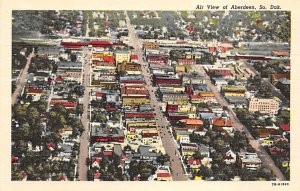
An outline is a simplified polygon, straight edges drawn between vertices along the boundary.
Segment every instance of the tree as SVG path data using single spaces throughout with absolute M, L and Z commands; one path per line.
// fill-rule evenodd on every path
M 158 163 L 162 165 L 163 165 L 170 160 L 170 156 L 167 154 L 163 155 L 158 156 L 156 160 L 157 162 Z
M 77 61 L 77 57 L 76 54 L 71 53 L 70 55 L 70 59 L 72 62 L 76 62 Z
M 214 143 L 212 144 L 214 148 L 218 151 L 222 151 L 224 147 L 224 140 L 220 138 L 218 138 L 212 142 Z
M 34 123 L 38 120 L 36 119 L 39 119 L 40 114 L 36 108 L 34 107 L 28 107 L 27 110 L 27 120 L 29 120 L 30 124 Z
M 204 179 L 210 178 L 212 175 L 212 170 L 206 166 L 202 165 L 201 164 L 200 169 L 196 174 L 198 176 L 200 175 Z
M 80 113 L 80 116 L 83 112 L 83 105 L 81 104 L 77 104 L 76 109 L 76 114 L 79 115 Z

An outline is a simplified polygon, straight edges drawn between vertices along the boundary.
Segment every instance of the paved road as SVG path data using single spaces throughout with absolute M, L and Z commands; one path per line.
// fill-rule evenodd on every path
M 179 154 L 175 154 L 177 149 L 177 145 L 174 141 L 172 135 L 168 133 L 167 122 L 166 118 L 163 115 L 161 109 L 159 109 L 159 102 L 158 102 L 156 97 L 155 96 L 155 90 L 158 88 L 151 85 L 152 83 L 150 78 L 151 74 L 147 71 L 149 71 L 148 65 L 142 61 L 143 54 L 141 48 L 142 48 L 142 44 L 141 43 L 135 34 L 133 27 L 131 26 L 129 18 L 126 11 L 125 11 L 127 26 L 127 27 L 129 31 L 129 36 L 131 44 L 135 49 L 138 56 L 139 61 L 142 65 L 142 72 L 145 78 L 146 83 L 146 87 L 148 90 L 150 94 L 151 104 L 154 109 L 154 113 L 156 114 L 156 121 L 160 135 L 162 139 L 162 142 L 167 154 L 170 156 L 171 165 L 170 166 L 172 170 L 172 176 L 173 180 L 177 181 L 181 181 L 188 180 L 188 179 L 185 175 L 180 158 Z
M 90 71 L 90 67 L 89 60 L 90 54 L 88 49 L 84 49 L 83 52 L 84 59 L 83 66 L 83 84 L 85 88 L 83 99 L 83 109 L 84 111 L 81 117 L 81 120 L 85 130 L 82 134 L 80 138 L 80 149 L 78 165 L 79 180 L 82 181 L 87 181 L 87 174 L 88 168 L 86 164 L 86 158 L 88 157 L 89 137 L 89 120 L 88 113 L 90 100 L 89 93 L 90 95 L 89 79 Z
M 231 109 L 226 101 L 220 94 L 217 90 L 216 86 L 212 84 L 209 77 L 204 70 L 201 65 L 195 65 L 194 67 L 200 74 L 204 76 L 206 80 L 206 84 L 210 87 L 215 96 L 217 101 L 223 106 L 227 107 L 229 111 L 230 117 L 233 123 L 233 125 L 237 130 L 245 132 L 250 144 L 256 151 L 259 157 L 262 161 L 263 165 L 272 170 L 275 175 L 276 175 L 277 179 L 281 181 L 285 180 L 285 179 L 280 170 L 276 166 L 274 162 L 267 152 L 265 150 L 252 136 L 246 127 L 240 122 L 236 116 L 235 112 Z
M 19 95 L 23 89 L 25 85 L 26 84 L 28 71 L 31 60 L 35 55 L 34 52 L 34 48 L 32 52 L 27 58 L 27 62 L 20 76 L 15 90 L 12 96 L 12 105 L 14 105 L 17 101 Z

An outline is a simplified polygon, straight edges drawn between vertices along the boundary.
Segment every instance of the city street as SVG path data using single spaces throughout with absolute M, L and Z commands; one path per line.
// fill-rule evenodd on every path
M 159 107 L 159 103 L 155 96 L 155 92 L 157 88 L 152 86 L 152 83 L 150 78 L 151 74 L 147 71 L 149 71 L 148 65 L 143 62 L 143 53 L 141 49 L 142 45 L 138 38 L 135 34 L 134 28 L 131 26 L 129 18 L 126 11 L 125 11 L 127 26 L 129 33 L 129 37 L 131 44 L 135 49 L 138 56 L 138 60 L 142 67 L 142 74 L 144 75 L 146 83 L 146 87 L 149 91 L 151 102 L 150 102 L 153 108 L 156 115 L 156 123 L 162 139 L 162 142 L 167 154 L 170 156 L 170 162 L 171 162 L 170 166 L 172 170 L 172 176 L 173 180 L 177 181 L 181 181 L 188 180 L 183 169 L 181 160 L 177 153 L 176 155 L 177 145 L 174 141 L 172 135 L 168 132 L 167 121 Z
M 195 65 L 194 67 L 198 72 L 199 74 L 204 76 L 206 80 L 206 84 L 210 87 L 215 96 L 217 101 L 223 106 L 225 106 L 228 108 L 230 117 L 232 121 L 233 125 L 237 130 L 245 132 L 246 135 L 249 141 L 249 143 L 256 151 L 259 157 L 262 161 L 263 165 L 272 170 L 278 180 L 282 181 L 285 180 L 285 179 L 281 172 L 278 168 L 274 163 L 272 159 L 262 146 L 254 139 L 246 127 L 240 122 L 236 116 L 235 112 L 231 109 L 226 101 L 217 90 L 216 86 L 212 84 L 212 83 L 209 77 L 204 70 L 201 65 Z
M 84 91 L 83 102 L 83 113 L 81 117 L 81 120 L 85 130 L 82 134 L 80 138 L 80 149 L 78 166 L 79 178 L 80 181 L 87 181 L 87 174 L 88 168 L 86 164 L 86 160 L 88 157 L 89 137 L 89 117 L 88 115 L 90 98 L 89 96 L 90 92 L 89 81 L 90 67 L 89 63 L 90 53 L 88 49 L 87 48 L 83 50 L 84 62 L 82 63 L 83 65 L 83 85 L 85 89 Z
M 13 106 L 17 101 L 18 97 L 22 91 L 26 83 L 27 76 L 29 67 L 31 60 L 35 55 L 34 52 L 34 48 L 32 52 L 27 58 L 27 62 L 20 76 L 15 90 L 13 94 L 12 95 L 12 102 L 11 102 Z

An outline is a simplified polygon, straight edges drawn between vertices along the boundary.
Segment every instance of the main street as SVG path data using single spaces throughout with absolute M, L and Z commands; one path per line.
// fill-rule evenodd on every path
M 153 108 L 156 115 L 156 123 L 162 139 L 162 142 L 167 154 L 170 156 L 170 166 L 172 170 L 172 176 L 173 180 L 178 181 L 183 181 L 188 179 L 185 175 L 182 164 L 180 156 L 177 151 L 178 146 L 174 141 L 173 137 L 168 131 L 168 125 L 167 121 L 159 107 L 159 103 L 155 96 L 155 92 L 157 88 L 152 86 L 152 81 L 150 77 L 149 68 L 147 64 L 143 60 L 143 53 L 141 49 L 142 45 L 135 33 L 135 29 L 131 26 L 129 18 L 126 11 L 125 11 L 127 27 L 129 32 L 129 37 L 131 45 L 135 48 L 137 54 L 139 63 L 141 63 L 142 67 L 142 73 L 144 76 L 146 83 L 146 88 L 148 89 L 150 96 L 150 102 Z
M 32 52 L 27 58 L 27 62 L 20 76 L 15 90 L 12 96 L 12 105 L 14 105 L 17 101 L 19 95 L 23 89 L 26 83 L 28 71 L 31 60 L 35 55 L 34 52 L 34 48 Z
M 90 61 L 89 63 L 90 56 L 90 52 L 86 47 L 83 51 L 83 56 L 84 60 L 82 64 L 83 64 L 83 72 L 82 70 L 83 76 L 83 83 L 82 83 L 85 89 L 84 91 L 83 102 L 83 113 L 81 117 L 81 120 L 85 130 L 82 134 L 80 138 L 80 149 L 78 165 L 79 180 L 82 181 L 87 181 L 87 174 L 88 168 L 86 164 L 86 159 L 88 158 L 89 138 L 89 117 L 88 113 L 89 109 L 90 98 L 89 93 L 90 95 L 90 89 L 89 85 L 90 85 L 89 79 L 90 71 Z
M 254 139 L 246 127 L 240 122 L 236 116 L 235 112 L 229 106 L 227 102 L 221 95 L 218 91 L 215 85 L 213 85 L 209 77 L 206 73 L 201 65 L 195 65 L 194 67 L 198 73 L 204 76 L 206 80 L 206 84 L 210 87 L 215 96 L 217 101 L 223 106 L 225 106 L 228 108 L 230 117 L 232 121 L 233 125 L 237 130 L 245 132 L 246 135 L 249 141 L 249 143 L 256 151 L 263 164 L 263 165 L 272 170 L 278 180 L 282 181 L 285 180 L 285 179 L 281 172 L 275 164 L 271 157 L 269 155 L 265 150 L 258 142 L 258 141 Z

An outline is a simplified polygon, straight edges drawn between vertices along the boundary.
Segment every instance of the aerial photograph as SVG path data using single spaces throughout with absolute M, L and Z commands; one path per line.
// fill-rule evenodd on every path
M 198 10 L 188 11 L 136 10 L 13 10 L 11 14 L 12 29 L 11 90 L 11 181 L 18 181 L 279 181 L 290 181 L 290 79 L 291 11 L 208 11 Z

